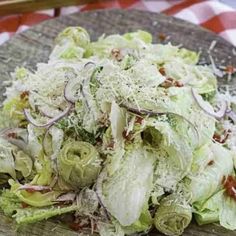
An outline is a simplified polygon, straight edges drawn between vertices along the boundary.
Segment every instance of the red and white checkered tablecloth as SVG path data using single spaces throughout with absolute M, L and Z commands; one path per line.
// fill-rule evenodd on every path
M 107 9 L 112 8 L 145 10 L 153 12 L 160 12 L 189 21 L 195 24 L 200 25 L 216 33 L 236 46 L 236 9 L 228 6 L 216 0 L 156 0 L 151 1 L 147 0 L 115 0 L 113 1 L 108 1 L 84 5 L 81 6 L 65 7 L 61 9 L 61 14 L 65 15 L 81 11 L 85 11 L 97 9 Z M 44 20 L 52 18 L 54 14 L 54 9 L 48 10 L 16 15 L 1 17 L 0 20 L 0 45 L 16 33 L 21 32 L 38 23 Z

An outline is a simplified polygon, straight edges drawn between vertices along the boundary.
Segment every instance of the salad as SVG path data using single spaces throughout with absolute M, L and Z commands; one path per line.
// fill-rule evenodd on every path
M 147 233 L 155 228 L 166 235 L 181 235 L 194 217 L 198 224 L 218 223 L 229 230 L 236 230 L 236 179 L 235 175 L 236 147 L 236 97 L 230 94 L 227 86 L 223 90 L 217 87 L 217 81 L 211 66 L 198 64 L 199 54 L 190 50 L 169 44 L 153 44 L 151 34 L 141 30 L 121 35 L 101 36 L 96 42 L 91 42 L 88 32 L 80 27 L 69 27 L 60 33 L 55 41 L 55 46 L 47 63 L 38 63 L 36 71 L 32 71 L 22 67 L 16 68 L 6 89 L 4 102 L 0 112 L 0 206 L 6 215 L 12 217 L 18 225 L 33 223 L 53 217 L 67 215 L 71 216 L 69 224 L 79 232 L 105 236 L 121 236 L 142 233 Z

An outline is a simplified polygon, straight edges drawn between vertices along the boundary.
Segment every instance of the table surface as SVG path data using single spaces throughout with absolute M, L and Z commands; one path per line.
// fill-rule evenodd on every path
M 216 40 L 216 45 L 212 53 L 217 64 L 226 65 L 231 65 L 236 66 L 236 58 L 233 52 L 235 49 L 232 45 L 213 33 L 190 23 L 171 17 L 160 14 L 134 10 L 130 11 L 114 10 L 105 10 L 103 11 L 93 11 L 69 15 L 46 21 L 11 39 L 6 43 L 0 47 L 0 72 L 1 76 L 0 87 L 0 94 L 4 91 L 2 81 L 9 79 L 9 73 L 13 71 L 15 67 L 23 65 L 33 70 L 38 62 L 47 62 L 49 53 L 52 49 L 55 36 L 67 26 L 78 25 L 86 28 L 90 34 L 92 39 L 96 39 L 102 34 L 123 33 L 134 30 L 141 29 L 151 32 L 153 35 L 154 42 L 160 42 L 159 34 L 165 34 L 167 37 L 163 43 L 170 41 L 175 45 L 182 45 L 187 48 L 197 51 L 202 51 L 201 60 L 203 62 L 210 63 L 207 52 L 213 40 Z M 73 236 L 78 234 L 57 223 L 52 220 L 45 222 L 41 222 L 36 224 L 21 228 L 16 232 L 14 222 L 3 216 L 0 211 L 0 235 L 9 236 L 25 236 L 29 235 L 34 236 L 58 235 L 69 235 Z M 216 225 L 208 225 L 200 227 L 192 223 L 183 235 L 188 236 L 236 236 L 236 232 L 226 230 Z M 226 80 L 221 79 L 218 84 L 224 84 Z M 230 83 L 234 86 L 234 80 Z M 161 235 L 158 232 L 153 235 Z

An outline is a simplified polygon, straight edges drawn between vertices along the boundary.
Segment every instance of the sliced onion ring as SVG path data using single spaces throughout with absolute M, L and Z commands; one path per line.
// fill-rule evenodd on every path
M 97 181 L 95 185 L 95 191 L 98 201 L 99 202 L 101 206 L 104 210 L 105 215 L 108 221 L 110 221 L 111 218 L 110 217 L 109 212 L 105 206 L 103 202 L 102 187 L 103 182 L 106 177 L 107 177 L 107 173 L 105 169 L 103 169 L 99 175 L 97 179 Z
M 68 201 L 72 202 L 74 201 L 76 197 L 76 193 L 72 192 L 68 192 L 68 193 L 63 194 L 58 197 L 55 201 L 58 202 L 68 202 Z
M 150 110 L 144 109 L 138 109 L 133 107 L 129 107 L 128 105 L 122 103 L 122 104 L 119 105 L 124 108 L 128 111 L 137 115 L 146 115 L 151 117 L 153 116 L 170 115 L 178 116 L 179 117 L 188 123 L 193 129 L 196 135 L 197 141 L 199 144 L 200 137 L 199 133 L 195 125 L 189 120 L 185 117 L 177 113 L 171 112 L 162 112 Z
M 30 123 L 36 127 L 40 127 L 43 128 L 48 127 L 52 125 L 57 122 L 68 114 L 73 106 L 73 104 L 71 103 L 69 103 L 67 108 L 62 112 L 53 118 L 49 120 L 48 121 L 47 123 L 43 124 L 38 124 L 32 116 L 29 109 L 24 109 L 23 111 L 25 116 L 29 123 Z
M 211 110 L 206 106 L 205 105 L 202 98 L 201 97 L 192 87 L 191 91 L 194 99 L 198 105 L 203 111 L 209 115 L 218 119 L 222 119 L 225 115 L 227 110 L 227 102 L 225 101 L 224 100 L 220 108 L 217 112 L 215 112 Z
M 97 65 L 93 62 L 91 61 L 90 61 L 88 62 L 85 64 L 84 63 L 84 68 L 88 68 L 89 66 L 93 66 L 93 67 Z
M 74 103 L 79 100 L 79 96 L 75 96 L 77 95 L 73 93 L 74 89 L 79 83 L 80 86 L 80 82 L 76 79 L 72 79 L 68 81 L 65 86 L 64 91 L 64 96 L 65 100 L 71 103 Z
M 39 191 L 37 192 L 44 191 L 52 191 L 52 188 L 48 186 L 36 185 L 23 185 L 17 189 L 19 190 L 23 190 L 34 191 Z

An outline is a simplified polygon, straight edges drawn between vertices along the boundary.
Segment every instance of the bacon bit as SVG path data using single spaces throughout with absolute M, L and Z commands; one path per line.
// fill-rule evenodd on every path
M 25 91 L 21 93 L 20 96 L 20 97 L 22 100 L 28 97 L 29 95 L 29 91 Z
M 213 135 L 213 139 L 217 142 L 223 144 L 225 143 L 228 138 L 230 133 L 231 133 L 231 130 L 224 130 L 224 131 L 223 135 L 220 135 L 216 133 Z
M 107 148 L 112 149 L 114 149 L 115 142 L 113 141 L 111 141 L 107 146 Z
M 142 124 L 144 119 L 142 117 L 136 116 L 135 121 L 135 123 Z
M 173 81 L 175 81 L 171 78 L 167 78 L 160 86 L 164 88 L 168 88 L 173 86 Z
M 75 222 L 71 223 L 70 222 L 69 226 L 72 230 L 77 231 L 81 230 L 82 228 L 79 223 L 73 223 Z
M 235 72 L 235 68 L 231 65 L 229 65 L 225 67 L 225 72 L 229 74 L 233 74 Z
M 116 48 L 115 48 L 111 50 L 111 53 L 112 57 L 118 61 L 121 61 L 123 59 L 123 55 L 121 54 L 121 50 Z
M 159 67 L 159 71 L 164 77 L 166 74 L 165 69 L 166 68 L 162 67 L 160 69 Z
M 7 137 L 10 138 L 17 139 L 17 133 L 11 132 L 12 133 L 7 133 Z
M 133 139 L 133 135 L 132 132 L 129 132 L 128 135 L 126 130 L 125 129 L 122 133 L 123 138 L 128 141 L 131 141 Z
M 159 40 L 163 41 L 168 37 L 163 33 L 159 33 L 158 36 Z
M 227 179 L 225 177 L 225 181 L 223 183 L 224 189 L 225 187 L 226 193 L 227 195 L 235 200 L 236 200 L 236 179 L 232 176 L 228 176 Z
M 24 208 L 26 208 L 30 206 L 26 203 L 25 202 L 21 202 L 21 207 Z
M 211 166 L 212 165 L 214 164 L 214 160 L 210 160 L 207 165 Z
M 74 222 L 69 224 L 69 226 L 72 230 L 77 231 L 79 231 L 83 229 L 84 228 L 89 228 L 90 226 L 90 222 L 86 221 L 84 222 Z
M 182 82 L 179 81 L 175 81 L 174 84 L 175 87 L 183 87 L 184 86 Z
M 182 87 L 184 86 L 182 82 L 175 80 L 172 78 L 167 78 L 160 86 L 164 88 L 177 87 Z

